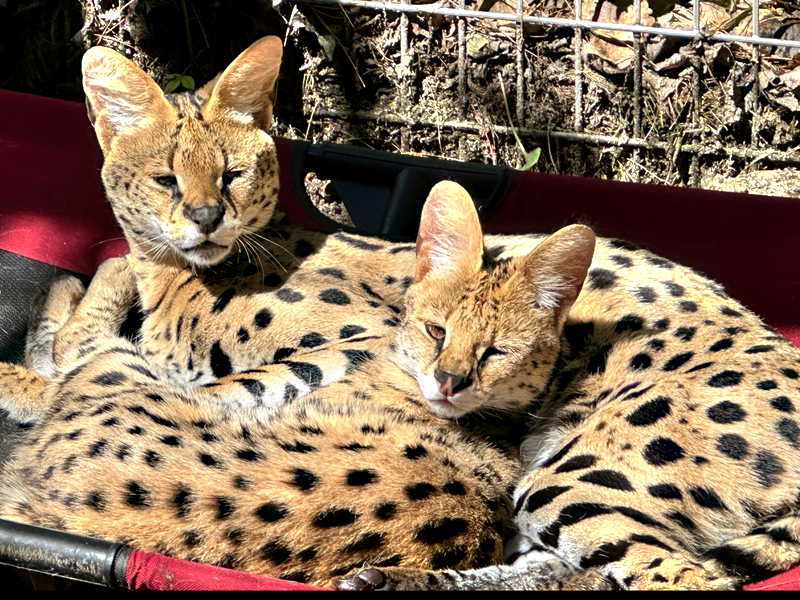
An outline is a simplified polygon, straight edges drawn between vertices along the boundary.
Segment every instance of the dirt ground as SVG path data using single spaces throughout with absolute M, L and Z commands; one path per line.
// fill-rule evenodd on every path
M 269 34 L 286 35 L 286 50 L 276 114 L 276 134 L 317 142 L 325 140 L 387 150 L 522 167 L 526 152 L 541 148 L 535 171 L 675 185 L 688 185 L 798 195 L 794 168 L 799 167 L 800 55 L 796 49 L 763 47 L 756 54 L 747 43 L 705 43 L 649 36 L 642 41 L 641 101 L 635 100 L 636 58 L 632 34 L 614 33 L 582 35 L 582 83 L 576 88 L 574 30 L 526 25 L 524 43 L 519 43 L 516 26 L 508 22 L 467 20 L 460 35 L 458 20 L 428 13 L 406 16 L 392 12 L 265 0 L 0 0 L 0 87 L 81 101 L 79 62 L 84 49 L 101 43 L 127 54 L 163 85 L 206 81 L 256 38 Z M 750 0 L 703 0 L 700 22 L 707 31 L 751 35 Z M 761 0 L 760 34 L 783 39 L 800 39 L 800 4 L 794 0 Z M 642 0 L 642 25 L 692 28 L 691 1 L 674 4 L 661 0 Z M 635 23 L 631 0 L 584 0 L 583 19 Z M 558 134 L 575 131 L 575 89 L 582 93 L 582 131 L 598 138 L 638 138 L 651 148 L 575 142 Z M 570 0 L 524 0 L 525 14 L 570 17 L 574 10 Z M 467 0 L 465 8 L 515 13 L 516 0 Z M 780 169 L 779 179 L 755 175 L 764 170 Z M 457 6 L 457 0 L 440 0 L 438 6 Z

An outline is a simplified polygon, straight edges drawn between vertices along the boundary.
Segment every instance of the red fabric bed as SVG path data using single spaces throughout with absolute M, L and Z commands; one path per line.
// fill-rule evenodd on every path
M 500 233 L 553 230 L 575 221 L 592 225 L 599 234 L 627 239 L 701 271 L 723 283 L 732 293 L 800 347 L 800 200 L 753 196 L 528 173 L 516 174 L 503 206 L 485 222 L 486 231 Z M 92 274 L 103 260 L 128 251 L 105 200 L 99 176 L 101 157 L 83 105 L 0 90 L 0 253 L 86 275 Z M 177 569 L 190 569 L 188 589 L 296 589 L 308 587 L 233 572 L 233 580 L 223 570 L 190 563 Z M 291 158 L 291 141 L 277 140 L 282 170 L 281 202 L 289 217 L 299 225 L 316 226 L 295 203 L 287 173 Z M 769 580 L 749 585 L 746 589 L 800 590 L 800 567 Z M 174 574 L 174 562 L 153 567 L 152 557 L 140 553 L 139 560 L 129 563 L 147 567 L 153 588 L 166 572 Z M 0 291 L 18 288 L 15 273 L 0 268 Z M 149 587 L 142 575 L 128 571 L 129 584 L 138 589 Z M 197 584 L 198 570 L 206 579 Z

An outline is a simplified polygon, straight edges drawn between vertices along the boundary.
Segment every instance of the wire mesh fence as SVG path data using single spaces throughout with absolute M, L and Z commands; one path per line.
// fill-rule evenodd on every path
M 324 122 L 361 121 L 357 142 L 379 145 L 387 139 L 368 140 L 369 133 L 391 138 L 392 149 L 484 161 L 508 160 L 515 167 L 521 145 L 541 145 L 550 170 L 559 170 L 559 160 L 553 156 L 553 143 L 581 155 L 568 170 L 608 177 L 615 167 L 592 173 L 592 160 L 624 164 L 618 178 L 700 186 L 703 167 L 725 163 L 710 170 L 732 174 L 756 162 L 800 166 L 800 138 L 794 109 L 800 89 L 800 6 L 779 0 L 729 0 L 728 22 L 721 24 L 705 17 L 720 15 L 698 0 L 681 7 L 680 19 L 655 21 L 648 0 L 628 0 L 627 5 L 600 0 L 574 0 L 574 4 L 553 12 L 554 0 L 534 6 L 523 0 L 505 0 L 500 12 L 485 0 L 442 0 L 433 4 L 363 0 L 301 0 L 304 15 L 317 15 L 313 26 L 318 37 L 341 51 L 364 89 L 369 86 L 370 64 L 389 64 L 391 75 L 371 80 L 389 90 L 369 104 L 346 100 L 331 102 L 323 90 L 305 109 L 311 138 L 329 135 Z M 358 58 L 357 42 L 377 31 L 376 20 L 381 22 L 380 56 Z M 420 72 L 432 64 L 442 67 L 449 83 L 439 88 Z M 500 32 L 501 44 L 488 44 L 496 55 L 487 57 L 477 47 L 488 39 L 479 32 Z M 541 82 L 557 80 L 558 99 L 550 103 Z M 415 137 L 439 138 L 438 148 L 415 144 Z M 307 60 L 304 69 L 319 74 L 320 61 Z M 430 39 L 428 44 L 412 43 L 421 32 Z M 766 29 L 760 15 L 770 16 Z

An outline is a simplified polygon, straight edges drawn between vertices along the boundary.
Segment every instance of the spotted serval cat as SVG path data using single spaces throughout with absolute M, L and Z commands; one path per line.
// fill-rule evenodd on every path
M 152 79 L 130 61 L 108 48 L 92 48 L 83 58 L 83 75 L 89 113 L 104 155 L 102 175 L 106 193 L 131 249 L 129 259 L 144 316 L 140 341 L 143 354 L 173 382 L 235 407 L 284 402 L 341 377 L 350 367 L 350 357 L 370 352 L 374 340 L 390 335 L 399 322 L 399 304 L 411 277 L 390 278 L 387 270 L 365 269 L 358 281 L 345 281 L 343 265 L 354 264 L 363 250 L 378 247 L 355 236 L 340 235 L 327 247 L 328 257 L 283 286 L 285 278 L 325 240 L 324 234 L 290 228 L 275 212 L 279 179 L 275 144 L 268 135 L 282 50 L 281 40 L 267 36 L 249 47 L 218 77 L 194 93 L 164 95 Z M 397 262 L 399 271 L 413 271 L 413 245 L 386 252 L 388 269 Z M 313 349 L 318 365 L 303 362 L 300 357 Z M 69 346 L 81 341 L 62 334 L 56 342 Z M 321 359 L 326 348 L 332 349 L 326 360 Z M 275 384 L 280 371 L 285 384 Z M 248 372 L 247 378 L 226 375 Z
M 511 564 L 474 571 L 433 573 L 401 569 L 370 569 L 342 583 L 349 589 L 520 589 L 546 562 L 558 557 L 580 571 L 601 573 L 622 589 L 727 589 L 783 571 L 800 562 L 800 485 L 800 430 L 795 413 L 800 405 L 800 351 L 705 276 L 623 240 L 597 239 L 591 268 L 562 328 L 558 319 L 527 329 L 527 343 L 532 344 L 529 396 L 492 399 L 495 408 L 529 412 L 532 430 L 523 444 L 523 477 L 514 494 L 517 537 L 508 545 Z M 498 364 L 517 351 L 499 337 L 511 318 L 503 301 L 503 277 L 525 268 L 518 258 L 494 258 L 474 247 L 470 269 L 465 268 L 447 293 L 462 300 L 451 310 L 426 316 L 442 343 L 419 384 L 435 413 L 452 419 L 485 408 L 480 392 L 484 356 L 475 350 L 489 346 Z M 551 274 L 530 263 L 527 276 L 533 279 L 572 272 L 577 286 L 580 265 L 592 254 L 589 235 L 560 246 L 561 264 Z M 463 333 L 480 321 L 482 341 Z M 452 386 L 436 385 L 446 377 Z M 406 307 L 414 307 L 412 294 Z
M 441 185 L 426 204 L 414 283 L 407 292 L 416 299 L 396 330 L 396 343 L 383 360 L 355 360 L 344 379 L 278 406 L 255 406 L 237 411 L 224 410 L 210 397 L 168 382 L 133 343 L 116 334 L 134 297 L 134 289 L 117 284 L 130 278 L 130 262 L 116 258 L 103 264 L 86 292 L 75 278 L 58 279 L 40 307 L 41 316 L 30 325 L 34 340 L 26 354 L 29 361 L 51 358 L 55 371 L 52 382 L 15 364 L 0 367 L 0 406 L 18 420 L 32 423 L 0 477 L 0 517 L 120 541 L 138 548 L 279 577 L 325 585 L 363 565 L 402 566 L 425 569 L 493 564 L 502 561 L 503 534 L 511 516 L 510 494 L 519 471 L 516 463 L 457 424 L 429 413 L 415 376 L 441 341 L 424 327 L 429 315 L 454 300 L 435 291 L 448 288 L 455 273 L 447 255 L 459 247 L 464 213 L 475 227 L 478 219 L 468 195 L 447 193 L 456 186 Z M 555 561 L 541 575 L 541 586 L 559 586 L 571 570 Z M 544 317 L 531 301 L 519 304 L 518 328 Z M 529 286 L 519 279 L 513 292 L 529 296 Z M 48 344 L 36 330 L 55 332 Z M 70 345 L 59 342 L 62 335 L 82 342 Z M 446 223 L 440 215 L 453 214 Z

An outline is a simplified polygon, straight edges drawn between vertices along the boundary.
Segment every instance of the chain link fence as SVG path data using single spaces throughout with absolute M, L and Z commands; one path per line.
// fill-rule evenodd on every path
M 800 5 L 778 0 L 728 0 L 727 8 L 696 0 L 658 11 L 657 0 L 627 0 L 627 4 L 600 0 L 551 1 L 533 5 L 523 0 L 444 0 L 431 4 L 361 0 L 304 0 L 294 5 L 289 24 L 289 38 L 305 39 L 303 112 L 309 126 L 304 134 L 315 141 L 329 139 L 392 150 L 522 166 L 524 150 L 538 146 L 543 149 L 537 169 L 628 180 L 701 186 L 707 176 L 732 176 L 755 165 L 792 166 L 800 165 L 800 136 L 796 119 L 800 105 Z M 313 37 L 320 43 L 316 53 L 306 48 Z

